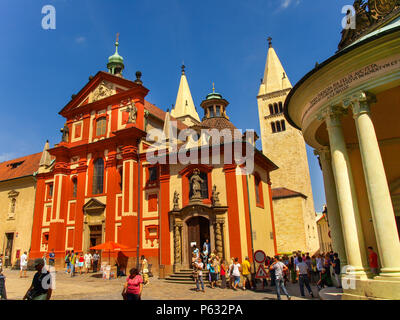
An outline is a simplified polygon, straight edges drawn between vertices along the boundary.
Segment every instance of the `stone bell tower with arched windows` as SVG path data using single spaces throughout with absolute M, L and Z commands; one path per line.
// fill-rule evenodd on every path
M 269 46 L 267 59 L 264 74 L 257 97 L 260 123 L 260 128 L 263 153 L 273 161 L 280 169 L 271 172 L 272 193 L 274 209 L 278 252 L 289 252 L 297 250 L 313 253 L 318 250 L 319 245 L 309 170 L 305 144 L 301 131 L 291 126 L 285 119 L 283 112 L 283 106 L 286 98 L 292 88 L 290 81 L 272 45 L 272 39 L 268 38 Z

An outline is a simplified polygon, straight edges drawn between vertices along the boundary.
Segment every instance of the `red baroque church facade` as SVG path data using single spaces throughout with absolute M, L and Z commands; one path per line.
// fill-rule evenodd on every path
M 162 265 L 167 274 L 175 267 L 189 266 L 191 245 L 201 246 L 206 238 L 210 239 L 211 247 L 226 259 L 250 257 L 255 250 L 262 249 L 270 255 L 276 253 L 276 246 L 269 172 L 278 168 L 256 149 L 254 173 L 247 175 L 236 175 L 237 164 L 200 164 L 150 164 L 146 158 L 146 149 L 152 144 L 146 140 L 147 131 L 154 128 L 162 129 L 166 121 L 176 120 L 178 131 L 188 127 L 183 121 L 171 117 L 165 112 L 145 100 L 149 90 L 142 85 L 139 71 L 135 82 L 122 78 L 123 60 L 117 52 L 109 58 L 108 72 L 99 71 L 59 113 L 67 120 L 62 130 L 62 141 L 51 148 L 46 144 L 36 177 L 37 181 L 30 258 L 41 257 L 43 253 L 55 249 L 57 264 L 62 265 L 66 250 L 86 252 L 90 247 L 108 241 L 118 242 L 129 248 L 119 253 L 110 253 L 113 258 L 124 257 L 128 268 L 135 265 L 138 255 L 145 255 L 153 265 L 154 272 Z M 205 116 L 201 122 L 195 121 L 194 129 L 202 127 L 227 128 L 235 128 L 227 116 L 225 108 L 228 103 L 218 94 L 210 94 L 202 105 L 205 109 Z M 197 173 L 202 177 L 201 197 L 192 202 L 190 178 Z

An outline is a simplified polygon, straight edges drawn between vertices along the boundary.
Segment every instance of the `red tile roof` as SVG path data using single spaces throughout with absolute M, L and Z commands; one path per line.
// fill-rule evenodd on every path
M 0 163 L 0 181 L 2 181 L 19 178 L 31 175 L 38 170 L 42 152 L 38 153 L 7 161 Z M 15 167 L 13 169 L 13 163 Z
M 145 100 L 144 108 L 150 112 L 153 116 L 159 119 L 164 122 L 166 112 L 162 110 L 156 106 Z M 171 116 L 170 115 L 170 120 L 173 121 L 177 121 L 179 131 L 180 130 L 188 128 L 184 123 L 178 120 Z
M 272 198 L 274 199 L 278 199 L 296 197 L 300 197 L 307 198 L 304 194 L 285 188 L 276 188 L 272 189 Z

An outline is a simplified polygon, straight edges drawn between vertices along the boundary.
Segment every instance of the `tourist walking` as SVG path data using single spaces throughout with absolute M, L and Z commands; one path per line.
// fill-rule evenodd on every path
M 78 262 L 79 271 L 80 275 L 82 274 L 82 270 L 84 266 L 84 260 L 83 253 L 79 253 Z
M 252 289 L 251 272 L 251 265 L 249 261 L 249 258 L 246 256 L 244 261 L 242 263 L 242 268 L 243 286 L 243 290 L 246 290 L 246 284 L 249 284 L 250 289 Z
M 232 266 L 231 273 L 234 279 L 233 288 L 236 291 L 240 282 L 240 277 L 241 273 L 240 270 L 241 266 L 238 261 L 238 258 L 235 258 Z
M 206 239 L 203 245 L 203 247 L 206 246 L 208 253 L 211 254 L 211 246 L 209 240 L 210 239 Z
M 66 271 L 67 275 L 71 270 L 71 254 L 68 250 L 65 257 L 65 259 Z
M 341 267 L 340 260 L 338 256 L 338 253 L 334 253 L 334 259 L 332 264 L 334 271 L 335 278 L 337 283 L 337 288 L 342 288 L 341 283 Z
M 216 257 L 214 257 L 210 259 L 209 274 L 210 272 L 210 285 L 213 290 L 216 286 L 217 280 L 217 262 Z
M 73 250 L 71 251 L 70 262 L 71 270 L 70 274 L 72 278 L 75 274 L 77 258 L 77 254 L 73 252 L 75 251 Z
M 324 268 L 326 269 L 327 277 L 329 277 L 332 282 L 331 273 L 331 268 L 332 262 L 330 257 L 330 253 L 326 253 L 324 260 Z
M 309 273 L 308 265 L 303 261 L 301 257 L 298 257 L 298 261 L 297 268 L 296 268 L 299 280 L 300 292 L 302 297 L 306 296 L 305 295 L 304 291 L 304 287 L 305 285 L 311 297 L 315 298 L 311 289 L 308 275 Z
M 53 248 L 49 254 L 49 266 L 54 268 L 55 266 L 55 253 Z
M 130 270 L 130 274 L 127 278 L 122 292 L 122 296 L 123 296 L 125 300 L 132 301 L 137 301 L 141 300 L 141 296 L 143 288 L 143 280 L 139 273 L 138 269 L 137 268 L 133 268 Z
M 296 283 L 297 282 L 296 278 L 297 280 L 296 265 L 295 267 L 294 256 L 290 257 L 290 260 L 288 268 L 289 268 L 291 280 L 292 283 Z
M 141 267 L 140 274 L 142 275 L 143 279 L 143 284 L 146 285 L 149 281 L 149 274 L 148 276 L 149 271 L 148 266 L 148 262 L 144 255 L 142 255 L 141 258 Z
M 328 287 L 332 287 L 333 285 L 332 281 L 330 277 L 328 277 L 327 272 L 325 268 L 323 268 L 320 274 L 320 277 L 318 282 L 317 283 L 318 290 L 320 290 L 326 286 Z
M 379 269 L 378 262 L 378 257 L 376 253 L 374 252 L 373 247 L 369 246 L 368 249 L 369 257 L 368 255 L 369 266 L 372 274 L 374 275 L 378 275 L 378 267 Z
M 96 273 L 97 271 L 100 258 L 100 256 L 96 250 L 95 253 L 93 255 L 93 273 Z
M 194 264 L 195 270 L 196 268 L 196 273 L 197 273 L 195 278 L 196 280 L 196 291 L 198 292 L 200 289 L 200 284 L 202 292 L 205 292 L 204 286 L 203 275 L 203 271 L 204 265 L 201 259 L 202 258 L 198 258 L 196 262 Z
M 2 270 L 3 272 L 1 265 L 0 267 L 0 300 L 7 300 L 6 288 L 5 283 L 6 277 L 3 275 Z M 0 260 L 2 256 L 1 254 L 0 258 Z
M 34 261 L 34 265 L 36 272 L 33 278 L 32 283 L 23 298 L 23 300 L 27 299 L 28 300 L 50 300 L 52 293 L 51 283 L 51 279 L 50 274 L 48 270 L 44 268 L 44 260 L 39 258 Z
M 27 252 L 26 251 L 21 255 L 20 260 L 20 278 L 25 277 L 25 278 L 27 277 L 26 272 L 27 272 L 28 258 Z M 23 273 L 23 277 L 22 275 Z
M 93 257 L 90 252 L 86 252 L 86 254 L 84 256 L 84 260 L 86 272 L 87 275 L 89 272 L 89 271 L 91 268 Z
M 281 301 L 281 297 L 280 290 L 282 290 L 289 300 L 291 299 L 290 295 L 288 293 L 284 283 L 283 273 L 288 270 L 288 269 L 285 264 L 280 261 L 279 260 L 279 256 L 275 256 L 274 258 L 274 262 L 270 265 L 269 269 L 270 271 L 274 270 L 277 299 Z
M 221 289 L 225 289 L 227 285 L 226 282 L 226 278 L 227 272 L 226 274 L 227 267 L 226 262 L 224 259 L 220 265 L 220 269 L 221 283 Z M 229 275 L 228 276 L 229 278 Z

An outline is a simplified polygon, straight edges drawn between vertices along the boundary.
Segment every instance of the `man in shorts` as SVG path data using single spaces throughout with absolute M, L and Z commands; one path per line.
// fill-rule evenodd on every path
M 86 274 L 89 273 L 89 269 L 90 270 L 93 258 L 90 252 L 87 252 L 84 256 L 85 270 L 86 268 Z
M 244 261 L 242 263 L 242 268 L 243 286 L 243 290 L 246 290 L 246 283 L 248 283 L 250 287 L 250 289 L 252 288 L 251 273 L 251 265 L 249 261 L 249 258 L 246 256 Z
M 20 262 L 20 278 L 22 278 L 22 274 L 24 274 L 24 277 L 27 277 L 26 272 L 27 272 L 28 260 L 27 252 L 25 250 L 24 254 L 21 255 Z

